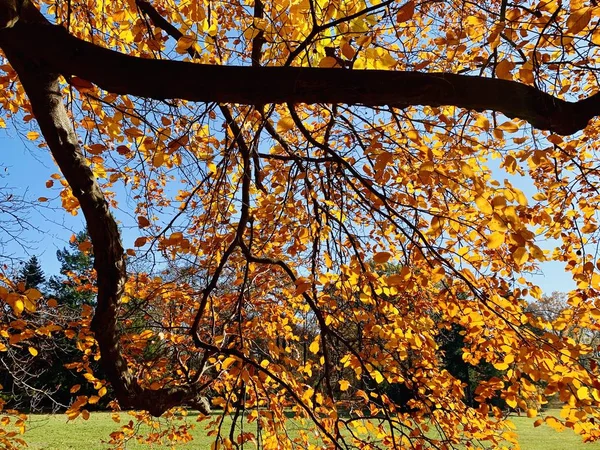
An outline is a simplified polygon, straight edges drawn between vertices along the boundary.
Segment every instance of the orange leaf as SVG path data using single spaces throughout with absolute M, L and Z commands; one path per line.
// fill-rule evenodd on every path
M 412 0 L 410 0 L 400 8 L 397 14 L 396 19 L 398 23 L 402 23 L 407 21 L 413 18 L 415 10 L 415 2 Z
M 592 7 L 585 7 L 575 11 L 568 17 L 567 22 L 567 32 L 570 34 L 576 34 L 585 29 L 591 19 L 592 15 Z
M 507 60 L 508 59 L 504 59 L 498 63 L 496 67 L 496 74 L 499 78 L 507 80 L 512 80 L 511 70 L 512 71 L 516 65 L 512 62 Z
M 340 68 L 341 66 L 336 58 L 329 56 L 325 56 L 319 63 L 319 67 L 324 68 Z
M 93 89 L 94 85 L 89 81 L 78 77 L 74 76 L 70 78 L 69 83 L 79 91 L 82 92 L 86 92 L 92 89 Z
M 377 252 L 373 257 L 373 261 L 378 264 L 383 264 L 387 263 L 392 256 L 393 255 L 389 252 Z
M 150 226 L 150 222 L 146 217 L 142 216 L 138 216 L 137 219 L 139 228 L 144 228 Z
M 513 252 L 512 257 L 513 255 L 513 259 L 518 265 L 522 265 L 529 260 L 529 253 L 525 247 L 519 247 Z

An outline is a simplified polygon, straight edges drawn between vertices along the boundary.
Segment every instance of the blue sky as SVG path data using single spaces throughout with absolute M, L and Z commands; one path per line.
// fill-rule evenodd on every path
M 27 260 L 32 254 L 38 257 L 47 276 L 58 274 L 59 264 L 56 258 L 56 251 L 67 246 L 71 235 L 84 229 L 83 215 L 72 216 L 62 210 L 57 186 L 49 190 L 46 185 L 52 174 L 58 171 L 47 149 L 37 147 L 35 143 L 22 139 L 12 130 L 4 129 L 0 131 L 1 166 L 5 175 L 0 180 L 0 185 L 11 187 L 15 195 L 21 196 L 37 207 L 28 208 L 27 215 L 30 221 L 37 229 L 31 228 L 23 232 L 22 236 L 26 242 L 26 249 L 15 242 L 9 242 L 3 253 Z M 575 287 L 574 283 L 565 271 L 562 263 L 543 263 L 541 274 L 530 277 L 548 294 L 554 291 L 567 291 Z M 533 187 L 524 177 L 510 176 L 510 183 L 523 190 L 529 198 L 535 191 Z M 124 229 L 124 247 L 131 247 L 137 235 L 134 230 Z M 38 202 L 39 197 L 47 197 L 49 202 Z M 502 179 L 505 174 L 497 172 L 497 177 Z

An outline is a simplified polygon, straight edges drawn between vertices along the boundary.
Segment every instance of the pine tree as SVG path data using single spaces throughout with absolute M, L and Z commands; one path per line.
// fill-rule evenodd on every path
M 95 293 L 93 289 L 93 255 L 85 252 L 80 249 L 80 245 L 85 242 L 89 241 L 89 237 L 86 231 L 80 231 L 70 243 L 68 248 L 64 248 L 57 251 L 57 259 L 61 264 L 60 277 L 52 276 L 49 282 L 49 286 L 53 296 L 61 303 L 74 307 L 80 306 L 84 304 L 93 304 L 95 299 Z
M 34 288 L 40 288 L 46 283 L 46 279 L 40 264 L 36 256 L 32 256 L 27 262 L 24 266 L 19 272 L 18 281 L 25 283 L 25 289 Z

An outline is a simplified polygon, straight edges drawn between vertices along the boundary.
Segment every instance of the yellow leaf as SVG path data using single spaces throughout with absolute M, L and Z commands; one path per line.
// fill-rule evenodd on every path
M 339 383 L 340 387 L 340 391 L 345 391 L 349 389 L 350 383 L 346 380 L 340 380 Z
M 33 347 L 29 347 L 28 350 L 31 355 L 34 356 L 34 357 L 38 355 L 38 350 Z
M 579 9 L 575 11 L 568 17 L 567 22 L 567 33 L 572 34 L 576 34 L 585 29 L 591 19 L 592 15 L 592 7 L 585 7 Z
M 12 308 L 14 312 L 17 316 L 20 316 L 24 309 L 24 305 L 23 301 L 20 298 L 15 300 L 12 306 Z
M 505 400 L 506 404 L 511 408 L 516 408 L 517 406 L 517 401 L 515 396 L 513 395 L 509 395 L 511 396 L 507 396 Z
M 513 133 L 517 131 L 518 131 L 519 127 L 515 123 L 511 121 L 508 121 L 498 126 L 498 128 L 509 133 Z
M 376 382 L 377 383 L 379 384 L 383 382 L 384 381 L 384 377 L 383 376 L 379 370 L 375 370 L 373 374 L 373 377 Z
M 485 131 L 489 131 L 490 127 L 490 123 L 488 118 L 482 115 L 478 115 L 476 121 L 476 126 L 481 128 L 485 130 Z
M 231 365 L 237 361 L 237 358 L 232 356 L 229 356 L 222 362 L 221 367 L 222 370 L 227 370 Z
M 560 432 L 564 430 L 564 426 L 559 420 L 554 417 L 550 416 L 551 417 L 546 417 L 545 422 L 556 431 Z
M 518 202 L 521 206 L 526 206 L 528 205 L 528 201 L 527 198 L 521 190 L 514 188 L 512 188 L 512 189 L 515 194 L 516 198 Z
M 314 354 L 317 354 L 319 350 L 320 347 L 319 342 L 319 338 L 316 338 L 311 344 L 309 347 L 310 352 Z
M 409 20 L 414 16 L 415 8 L 415 2 L 412 0 L 410 0 L 400 8 L 397 14 L 396 19 L 398 23 L 405 22 Z
M 522 265 L 526 262 L 527 262 L 529 258 L 529 254 L 526 248 L 524 247 L 518 247 L 513 253 L 512 255 L 513 259 L 517 265 Z
M 489 201 L 483 197 L 479 196 L 475 198 L 475 202 L 480 211 L 487 215 L 489 215 L 493 214 L 493 208 Z
M 290 130 L 294 128 L 294 122 L 292 118 L 290 117 L 281 117 L 277 124 L 277 131 L 278 133 L 282 133 Z
M 373 257 L 374 262 L 378 264 L 384 264 L 388 262 L 392 255 L 390 252 L 377 252 Z
M 509 366 L 507 363 L 503 362 L 497 362 L 499 363 L 494 363 L 493 366 L 495 368 L 498 370 L 504 371 L 502 370 L 507 370 Z
M 590 400 L 589 391 L 587 387 L 585 386 L 581 386 L 577 391 L 577 398 L 581 400 Z
M 505 233 L 495 232 L 488 236 L 488 245 L 487 243 L 488 248 L 493 249 L 500 247 L 505 241 Z
M 35 312 L 36 310 L 36 304 L 28 298 L 27 297 L 23 297 L 24 308 L 29 312 Z
M 38 139 L 40 135 L 39 133 L 34 131 L 31 131 L 26 134 L 26 135 L 29 140 L 34 140 Z

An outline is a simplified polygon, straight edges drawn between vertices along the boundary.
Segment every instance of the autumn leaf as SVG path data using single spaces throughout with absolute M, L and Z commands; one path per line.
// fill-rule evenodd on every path
M 144 216 L 138 216 L 137 219 L 139 228 L 145 228 L 149 226 L 150 226 L 150 221 Z
M 94 85 L 89 81 L 76 76 L 74 76 L 69 79 L 69 83 L 74 87 L 81 92 L 87 92 L 93 89 Z
M 145 237 L 139 237 L 135 240 L 134 245 L 136 247 L 141 247 L 145 245 L 147 241 L 147 238 Z
M 488 241 L 487 246 L 491 249 L 495 249 L 501 246 L 505 241 L 505 233 L 495 232 L 488 236 Z
M 584 7 L 579 9 L 578 9 L 570 14 L 567 20 L 567 33 L 572 34 L 577 34 L 586 28 L 591 19 L 593 7 Z
M 511 73 L 515 66 L 515 63 L 510 61 L 506 59 L 502 59 L 496 66 L 496 75 L 501 79 L 508 80 L 512 80 L 512 75 Z
M 415 11 L 415 2 L 412 0 L 410 0 L 403 5 L 398 11 L 396 18 L 398 23 L 402 23 L 407 21 L 413 18 Z
M 339 68 L 343 67 L 341 66 L 336 58 L 328 56 L 325 56 L 319 63 L 319 67 L 324 68 L 333 68 L 337 67 Z
M 281 117 L 277 123 L 277 131 L 278 133 L 282 133 L 291 130 L 294 126 L 294 122 L 292 118 L 290 117 Z
M 377 263 L 378 264 L 384 264 L 388 262 L 392 256 L 393 255 L 389 252 L 377 252 L 373 257 L 373 261 Z
M 477 206 L 481 212 L 487 215 L 489 215 L 493 214 L 493 208 L 489 201 L 485 198 L 481 196 L 477 196 L 475 199 L 475 202 Z
M 350 383 L 346 380 L 340 380 L 339 383 L 341 392 L 346 391 L 347 391 L 350 386 Z
M 526 248 L 524 247 L 518 247 L 512 252 L 513 259 L 517 265 L 521 265 L 525 264 L 528 260 L 529 258 L 529 254 Z

